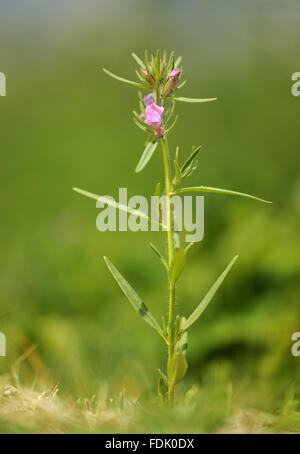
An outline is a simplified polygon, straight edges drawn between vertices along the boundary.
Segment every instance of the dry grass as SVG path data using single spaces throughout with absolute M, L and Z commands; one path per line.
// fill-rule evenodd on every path
M 76 401 L 65 399 L 59 396 L 59 391 L 56 386 L 52 389 L 41 392 L 26 388 L 17 388 L 7 383 L 3 383 L 3 377 L 0 389 L 0 428 L 2 432 L 32 432 L 37 433 L 104 432 L 110 427 L 115 426 L 119 427 L 119 430 L 126 431 L 126 427 L 131 422 L 133 417 L 136 412 L 134 402 L 128 398 L 124 398 L 122 404 L 114 408 L 115 403 L 111 401 L 107 403 L 104 389 L 102 395 L 103 399 L 96 399 L 94 395 L 92 399 L 80 399 Z
M 13 383 L 11 376 L 1 376 L 0 381 L 0 433 L 48 433 L 52 434 L 71 433 L 190 433 L 198 433 L 247 434 L 270 433 L 300 433 L 300 414 L 287 406 L 280 414 L 274 415 L 253 409 L 235 408 L 215 425 L 213 429 L 203 429 L 204 425 L 201 420 L 207 420 L 208 414 L 203 413 L 203 407 L 194 412 L 195 403 L 184 404 L 179 402 L 171 412 L 165 408 L 159 406 L 156 399 L 143 405 L 139 403 L 137 399 L 121 393 L 116 400 L 108 397 L 107 386 L 102 386 L 98 394 L 89 399 L 81 398 L 77 400 L 61 396 L 57 385 L 44 391 L 40 391 L 20 386 L 14 386 L 9 383 Z

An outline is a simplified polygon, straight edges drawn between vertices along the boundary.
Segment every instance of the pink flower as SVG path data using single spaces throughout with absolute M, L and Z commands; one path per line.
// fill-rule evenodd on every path
M 172 80 L 172 83 L 168 91 L 165 95 L 166 97 L 169 96 L 169 95 L 175 87 L 175 84 L 176 86 L 180 73 L 181 75 L 181 70 L 178 68 L 174 68 L 171 72 L 169 76 L 169 81 Z M 169 82 L 167 82 L 166 86 L 169 85 Z
M 156 132 L 158 137 L 162 137 L 163 133 L 163 130 L 161 126 L 162 121 L 162 117 L 164 110 L 164 108 L 159 106 L 154 102 L 153 102 L 147 106 L 145 111 L 146 115 L 144 122 L 145 123 L 151 126 Z
M 145 107 L 146 107 L 151 104 L 155 102 L 154 101 L 153 93 L 148 94 L 150 95 L 144 96 L 143 100 L 145 105 Z

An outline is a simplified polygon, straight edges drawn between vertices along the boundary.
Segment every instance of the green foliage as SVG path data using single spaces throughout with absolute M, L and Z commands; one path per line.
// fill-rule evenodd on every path
M 153 141 L 148 143 L 145 149 L 137 166 L 135 170 L 136 173 L 138 173 L 142 171 L 148 163 L 150 160 L 156 148 L 157 148 L 158 142 L 159 141 L 155 140 Z
M 2 46 L 3 62 L 8 61 L 11 75 L 18 74 L 18 81 L 9 82 L 15 94 L 1 99 L 3 170 L 1 180 L 5 221 L 1 223 L 1 329 L 8 339 L 8 356 L 0 361 L 0 372 L 6 375 L 28 342 L 36 345 L 34 370 L 27 360 L 20 367 L 20 382 L 31 387 L 35 374 L 39 388 L 45 372 L 50 380 L 60 384 L 58 399 L 68 396 L 65 402 L 69 409 L 69 395 L 91 398 L 101 383 L 109 389 L 99 392 L 99 412 L 93 415 L 111 416 L 113 409 L 109 399 L 118 396 L 126 376 L 129 397 L 141 388 L 140 401 L 146 410 L 127 425 L 119 425 L 117 415 L 114 421 L 96 427 L 99 432 L 197 433 L 241 431 L 250 432 L 299 431 L 299 388 L 298 379 L 299 359 L 290 356 L 290 333 L 299 330 L 299 197 L 298 171 L 299 167 L 298 100 L 289 97 L 288 80 L 284 76 L 293 66 L 298 44 L 291 34 L 278 47 L 272 37 L 276 36 L 277 24 L 267 15 L 255 14 L 254 7 L 251 26 L 244 27 L 254 40 L 242 40 L 228 52 L 222 39 L 212 53 L 210 36 L 217 30 L 211 26 L 207 40 L 200 40 L 203 27 L 198 27 L 193 41 L 184 39 L 185 29 L 177 35 L 183 55 L 201 54 L 202 58 L 189 61 L 187 93 L 219 94 L 219 101 L 202 110 L 202 106 L 176 104 L 180 119 L 169 141 L 172 151 L 179 142 L 183 163 L 186 151 L 200 139 L 206 151 L 199 159 L 200 171 L 190 177 L 190 187 L 210 181 L 221 187 L 243 188 L 275 201 L 274 209 L 223 197 L 205 198 L 206 232 L 203 242 L 189 250 L 186 274 L 178 281 L 177 312 L 190 314 L 199 301 L 199 294 L 209 287 L 234 250 L 240 253 L 238 265 L 215 297 L 214 303 L 191 332 L 188 354 L 189 370 L 184 381 L 178 383 L 178 405 L 171 414 L 164 412 L 153 400 L 152 367 L 164 367 L 165 359 L 159 337 L 145 336 L 146 326 L 128 310 L 121 313 L 123 298 L 98 257 L 112 254 L 130 281 L 137 285 L 154 314 L 166 313 L 166 291 L 160 273 L 160 264 L 145 248 L 145 241 L 153 241 L 164 254 L 165 244 L 157 233 L 100 233 L 95 230 L 95 205 L 75 196 L 68 189 L 75 183 L 101 194 L 113 194 L 118 185 L 128 186 L 136 193 L 149 193 L 163 176 L 157 153 L 142 176 L 133 173 L 139 154 L 139 134 L 127 118 L 132 109 L 132 92 L 93 68 L 93 60 L 131 77 L 133 60 L 127 59 L 128 47 L 142 38 L 127 15 L 123 22 L 131 31 L 126 42 L 116 16 L 95 31 L 80 23 L 84 31 L 75 43 L 77 51 L 66 53 L 64 39 L 59 37 L 45 46 L 42 39 L 43 52 L 32 52 L 30 35 L 2 27 L 2 32 L 9 34 L 15 43 L 14 58 Z M 199 390 L 190 407 L 182 407 L 181 398 L 192 383 L 198 383 Z M 0 418 L 2 431 L 22 431 L 14 406 L 11 419 L 7 424 Z M 39 414 L 33 432 L 49 430 L 50 421 Z M 113 33 L 122 46 L 102 45 L 106 34 Z M 170 22 L 163 25 L 169 40 L 166 45 L 175 45 Z M 293 383 L 296 395 L 285 406 L 285 394 Z M 202 61 L 212 54 L 213 71 L 204 69 Z M 90 413 L 73 430 L 87 430 Z M 81 36 L 90 40 L 88 60 L 80 51 L 87 47 Z M 60 406 L 50 430 L 63 420 Z M 3 413 L 9 403 L 19 405 L 20 394 L 15 401 L 6 397 Z M 31 65 L 17 65 L 20 59 L 28 57 Z M 247 19 L 237 7 L 238 18 L 245 24 Z M 31 410 L 23 420 L 24 425 L 34 416 Z M 266 52 L 257 51 L 263 41 Z M 47 399 L 45 409 L 53 410 Z M 225 23 L 217 25 L 221 34 Z M 166 112 L 172 102 L 166 99 Z M 22 203 L 15 207 L 21 193 Z M 262 19 L 269 26 L 261 28 Z M 148 48 L 152 43 L 144 36 Z M 138 56 L 144 57 L 140 46 Z M 163 16 L 157 22 L 162 26 Z M 107 401 L 107 410 L 101 410 Z
M 177 280 L 182 272 L 184 267 L 185 261 L 185 257 L 184 248 L 182 247 L 180 248 L 179 248 L 170 266 L 169 273 L 169 278 L 171 285 L 174 285 Z
M 236 255 L 229 264 L 210 289 L 194 311 L 182 325 L 181 328 L 186 331 L 202 314 L 205 310 L 217 291 L 223 282 L 225 278 L 231 269 L 238 257 L 238 255 Z
M 107 257 L 104 257 L 105 262 L 109 270 L 115 279 L 117 283 L 120 287 L 124 294 L 132 305 L 135 310 L 136 310 L 146 323 L 147 323 L 153 328 L 160 334 L 163 334 L 161 328 L 145 304 L 139 296 L 131 286 L 122 275 L 118 271 Z
M 204 103 L 214 101 L 218 99 L 216 98 L 202 98 L 204 99 L 199 98 L 195 98 L 177 97 L 171 97 L 171 99 L 173 99 L 177 101 L 191 103 Z
M 187 320 L 177 315 L 175 323 L 175 332 L 173 332 L 174 324 L 175 285 L 184 268 L 186 254 L 188 247 L 180 246 L 180 238 L 174 227 L 173 211 L 171 205 L 171 197 L 175 194 L 190 192 L 212 192 L 220 194 L 237 195 L 254 199 L 262 202 L 271 203 L 254 196 L 234 191 L 204 186 L 181 188 L 174 192 L 174 185 L 178 184 L 183 179 L 191 175 L 198 165 L 192 164 L 201 146 L 193 149 L 181 168 L 178 162 L 178 146 L 176 150 L 174 163 L 175 175 L 171 173 L 169 162 L 170 158 L 166 137 L 176 124 L 177 114 L 170 127 L 168 124 L 173 115 L 176 100 L 184 102 L 201 103 L 216 100 L 217 98 L 198 99 L 170 96 L 173 101 L 168 112 L 168 118 L 165 124 L 161 118 L 159 125 L 157 118 L 153 127 L 153 133 L 157 134 L 157 138 L 148 142 L 135 171 L 137 173 L 143 170 L 152 157 L 160 139 L 162 147 L 165 181 L 165 195 L 168 201 L 167 212 L 167 221 L 168 261 L 166 261 L 158 249 L 150 242 L 150 247 L 159 258 L 168 271 L 169 297 L 169 313 L 167 325 L 162 317 L 163 326 L 162 330 L 143 302 L 130 285 L 105 256 L 105 261 L 110 271 L 135 310 L 140 313 L 144 320 L 158 332 L 167 344 L 168 351 L 167 382 L 161 373 L 158 381 L 157 388 L 159 396 L 163 397 L 167 393 L 169 403 L 173 403 L 175 383 L 184 377 L 187 369 L 186 351 L 187 347 L 187 329 L 197 320 L 207 307 L 236 260 L 238 256 L 235 256 L 227 267 L 210 289 L 204 298 Z M 174 89 L 183 70 L 176 67 L 176 75 L 170 74 L 175 64 L 174 53 L 172 52 L 167 63 L 166 54 L 164 50 L 162 61 L 160 51 L 157 50 L 155 58 L 151 53 L 150 64 L 145 52 L 145 64 L 148 72 L 144 75 L 144 63 L 135 54 L 131 54 L 141 68 L 141 72 L 145 78 L 146 84 L 153 92 L 153 96 L 158 106 L 163 106 L 163 98 L 167 97 Z M 134 122 L 144 131 L 150 133 L 143 123 L 138 113 L 134 111 Z M 136 83 L 118 77 L 108 71 L 104 70 L 110 76 L 120 81 L 135 85 Z M 138 92 L 139 103 L 144 114 L 144 101 L 142 94 Z M 95 198 L 95 195 L 76 189 L 84 195 Z M 160 194 L 160 183 L 156 187 L 155 194 Z M 128 207 L 121 207 L 117 208 L 130 211 Z M 143 80 L 139 73 L 137 72 L 138 77 Z
M 141 88 L 145 89 L 147 88 L 143 85 L 137 82 L 125 79 L 121 77 L 116 75 L 104 68 L 103 69 L 103 70 L 106 74 L 115 79 L 121 82 Z
M 173 355 L 168 367 L 168 380 L 170 388 L 173 389 L 175 384 L 182 379 L 183 379 L 187 371 L 188 366 L 187 363 L 185 356 L 182 352 L 175 352 Z
M 239 196 L 253 199 L 262 202 L 271 204 L 272 202 L 265 200 L 255 196 L 235 191 L 230 190 L 211 187 L 205 186 L 198 186 L 196 187 L 192 187 L 182 188 L 178 189 L 175 193 L 196 192 L 204 192 L 220 194 L 231 195 L 235 195 Z

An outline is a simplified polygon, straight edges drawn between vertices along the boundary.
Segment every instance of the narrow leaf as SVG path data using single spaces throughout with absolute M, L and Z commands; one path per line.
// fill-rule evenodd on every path
M 139 120 L 138 121 L 134 115 L 133 119 L 133 123 L 134 122 L 136 126 L 144 132 L 148 133 L 150 132 L 147 128 L 147 127 L 142 124 Z
M 167 113 L 168 117 L 167 115 L 167 121 L 166 119 L 165 126 L 167 126 L 168 125 L 171 119 L 174 112 L 175 106 L 175 101 L 173 100 L 170 102 L 172 103 L 170 108 Z
M 162 402 L 163 402 L 168 389 L 167 386 L 164 381 L 162 377 L 160 377 L 162 376 L 158 377 L 157 386 L 157 391 L 158 395 Z
M 179 166 L 177 161 L 175 160 L 174 159 L 175 174 L 176 172 L 175 184 L 179 183 L 181 179 L 182 176 L 180 167 Z
M 96 194 L 87 191 L 74 187 L 73 190 L 78 193 L 92 199 L 98 200 L 108 205 L 116 208 L 120 210 L 128 213 L 137 217 L 140 217 L 144 219 L 147 219 L 148 221 L 155 222 L 159 225 L 165 227 L 159 222 L 158 222 L 154 219 L 153 219 L 148 216 L 143 212 L 139 210 L 130 208 L 129 206 L 122 204 L 119 203 L 104 196 L 100 196 Z
M 189 165 L 194 159 L 198 153 L 201 147 L 201 145 L 197 147 L 196 147 L 189 156 L 185 162 L 182 166 L 181 168 L 181 172 L 183 172 Z
M 150 78 L 150 70 L 149 66 L 150 66 L 148 57 L 148 53 L 146 49 L 145 51 L 145 67 L 148 75 Z
M 169 79 L 165 86 L 165 88 L 163 90 L 162 95 L 165 96 L 170 90 L 173 84 L 173 80 L 171 79 Z
M 103 257 L 109 270 L 120 287 L 124 294 L 132 305 L 135 310 L 139 313 L 144 320 L 148 324 L 161 334 L 164 334 L 161 328 L 142 300 L 139 296 L 122 275 L 118 271 L 107 257 Z
M 156 77 L 158 81 L 160 77 L 160 51 L 158 48 L 156 56 Z
M 181 89 L 187 82 L 187 80 L 184 80 L 184 81 L 175 87 L 175 90 Z
M 135 71 L 138 78 L 139 78 L 142 83 L 143 81 L 144 83 L 145 79 L 142 75 L 143 74 L 138 72 L 140 71 L 137 70 Z
M 187 391 L 185 394 L 184 399 L 184 403 L 189 405 L 194 399 L 198 391 L 199 390 L 197 385 L 195 384 L 193 384 Z
M 167 74 L 169 77 L 170 72 L 174 69 L 174 51 L 172 51 L 170 55 L 169 60 L 167 67 Z
M 156 247 L 154 244 L 150 243 L 149 246 L 152 250 L 157 256 L 161 261 L 166 268 L 168 272 L 168 265 L 165 259 L 161 253 Z
M 153 141 L 148 143 L 144 151 L 136 168 L 135 171 L 137 173 L 141 172 L 148 163 L 150 160 L 158 144 L 158 142 L 157 141 Z
M 164 134 L 167 134 L 172 130 L 176 123 L 178 118 L 177 114 L 176 116 L 173 123 L 172 124 L 169 128 L 164 131 Z
M 111 77 L 117 80 L 127 84 L 135 86 L 140 88 L 147 89 L 149 89 L 148 88 L 138 82 L 128 80 L 114 74 L 107 70 L 108 69 L 102 68 L 105 73 Z
M 177 252 L 170 266 L 169 273 L 169 278 L 171 283 L 174 284 L 180 275 L 183 269 L 185 260 L 184 248 L 181 247 Z
M 164 373 L 159 369 L 158 368 L 158 372 L 160 376 L 164 382 L 167 387 L 168 385 L 168 379 L 165 373 Z
M 185 375 L 188 367 L 186 359 L 182 352 L 175 352 L 170 362 L 170 364 L 168 370 L 168 377 L 170 385 L 170 387 L 174 387 L 175 383 L 182 379 Z
M 176 68 L 177 67 L 178 67 L 182 60 L 182 56 L 179 56 L 176 60 L 174 64 Z
M 186 255 L 187 253 L 191 247 L 195 244 L 195 242 L 192 242 L 188 243 L 189 244 L 185 247 L 184 251 Z
M 164 315 L 161 315 L 162 327 L 164 332 L 167 333 L 167 326 L 166 321 Z
M 185 332 L 183 332 L 175 344 L 175 351 L 180 352 L 185 355 L 186 355 L 188 344 L 188 334 L 186 330 Z M 186 321 L 186 318 L 184 317 L 180 317 L 179 324 L 179 330 L 183 329 L 182 328 L 182 327 Z
M 177 97 L 170 97 L 170 99 L 174 99 L 174 100 L 182 102 L 195 103 L 202 103 L 209 102 L 217 100 L 217 98 L 207 98 L 199 99 L 195 98 Z
M 183 322 L 182 328 L 183 330 L 187 330 L 201 315 L 207 307 L 208 305 L 219 288 L 227 275 L 231 269 L 238 257 L 238 255 L 236 255 L 231 261 L 227 267 L 215 282 L 203 299 L 194 311 L 190 316 L 184 324 Z
M 161 186 L 160 182 L 158 182 L 155 189 L 154 196 L 159 197 L 160 197 L 161 191 Z
M 181 188 L 174 192 L 176 193 L 193 192 L 199 192 L 216 193 L 220 194 L 233 195 L 249 198 L 260 201 L 261 202 L 268 203 L 272 203 L 272 202 L 262 199 L 252 195 L 231 190 L 217 188 L 213 187 L 203 186 L 198 186 L 196 187 Z
M 197 168 L 197 162 L 196 160 L 193 166 L 193 163 L 190 163 L 189 165 L 182 174 L 182 180 L 183 180 L 189 177 Z
M 132 56 L 139 66 L 141 66 L 144 70 L 145 66 L 145 65 L 143 61 L 134 53 L 131 54 Z
M 133 111 L 133 114 L 136 119 L 143 125 L 145 126 L 144 119 L 135 111 Z

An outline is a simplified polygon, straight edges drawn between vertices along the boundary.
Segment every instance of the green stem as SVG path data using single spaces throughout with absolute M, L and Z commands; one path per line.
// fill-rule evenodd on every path
M 166 209 L 167 217 L 167 230 L 168 252 L 168 264 L 170 268 L 174 255 L 173 230 L 173 216 L 172 212 L 171 199 L 173 190 L 173 186 L 171 180 L 169 160 L 169 154 L 166 139 L 162 137 L 161 141 L 162 143 L 163 159 L 164 163 L 165 179 L 165 188 L 167 199 Z M 169 280 L 169 301 L 168 322 L 167 326 L 168 338 L 168 369 L 173 355 L 174 335 L 173 331 L 174 319 L 175 286 L 174 283 Z M 174 392 L 173 387 L 169 386 L 168 393 L 168 400 L 169 404 L 172 404 L 174 397 Z
M 173 241 L 173 227 L 172 216 L 171 205 L 170 201 L 172 196 L 173 189 L 171 181 L 169 161 L 169 156 L 167 144 L 165 138 L 160 139 L 162 143 L 163 157 L 164 162 L 165 180 L 165 187 L 166 195 L 168 199 L 167 208 L 166 206 L 167 214 L 167 224 L 168 254 L 168 261 L 170 267 L 173 259 L 173 248 L 174 250 Z

